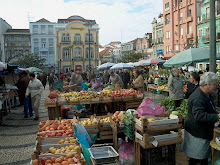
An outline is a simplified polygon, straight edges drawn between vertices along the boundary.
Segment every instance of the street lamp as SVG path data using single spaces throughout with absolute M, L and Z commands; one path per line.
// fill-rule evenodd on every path
M 93 23 L 92 25 L 89 21 L 86 25 L 87 29 L 88 29 L 89 41 L 89 50 L 88 55 L 89 53 L 89 72 L 91 69 L 91 54 L 90 56 L 91 51 L 90 48 L 91 50 L 90 45 L 90 31 L 92 28 Z

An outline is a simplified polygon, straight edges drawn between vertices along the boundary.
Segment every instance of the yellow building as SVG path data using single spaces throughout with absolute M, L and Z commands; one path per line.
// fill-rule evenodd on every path
M 98 66 L 99 62 L 99 55 L 98 57 L 99 49 L 99 29 L 98 25 L 95 20 L 87 20 L 79 16 L 72 16 L 66 19 L 58 19 L 58 21 L 56 27 L 56 36 L 57 66 L 57 70 L 60 72 L 65 72 L 69 70 L 74 69 L 74 70 L 79 69 L 83 71 L 88 71 L 89 69 L 89 32 L 90 34 L 90 63 L 91 68 L 95 68 Z

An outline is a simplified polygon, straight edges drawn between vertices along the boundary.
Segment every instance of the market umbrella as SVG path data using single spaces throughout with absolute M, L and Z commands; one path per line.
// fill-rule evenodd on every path
M 101 70 L 103 70 L 108 69 L 114 65 L 116 64 L 114 63 L 106 62 L 108 63 L 105 63 L 101 65 L 96 69 Z
M 111 70 L 118 69 L 134 69 L 134 67 L 128 64 L 124 63 L 119 63 L 117 64 L 116 64 L 110 68 Z
M 44 72 L 40 69 L 35 67 L 31 67 L 27 68 L 28 71 L 32 73 L 42 73 Z
M 151 58 L 147 60 L 146 60 L 143 65 L 157 64 L 161 64 L 165 62 L 166 61 L 159 59 L 155 58 Z
M 145 60 L 141 60 L 135 63 L 134 62 L 134 66 L 141 66 L 147 61 Z
M 209 61 L 210 55 L 209 57 L 210 51 L 204 48 L 190 48 L 175 55 L 164 63 L 163 66 L 166 67 L 170 67 L 174 66 L 175 67 L 179 66 L 188 65 L 192 63 L 205 62 Z M 216 56 L 216 59 L 220 59 L 220 56 Z

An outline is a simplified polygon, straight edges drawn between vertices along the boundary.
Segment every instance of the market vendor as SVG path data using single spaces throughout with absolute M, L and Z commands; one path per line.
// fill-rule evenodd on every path
M 187 90 L 185 96 L 186 99 L 188 99 L 191 94 L 199 87 L 200 76 L 199 73 L 196 72 L 192 72 L 190 75 L 190 81 L 187 85 Z
M 96 78 L 96 75 L 92 74 L 94 75 L 91 75 L 91 79 L 89 87 L 90 87 L 92 91 L 94 91 L 98 92 L 102 90 L 101 86 L 101 82 L 99 78 Z
M 183 99 L 183 79 L 179 76 L 180 70 L 179 72 L 178 68 L 173 68 L 172 71 L 172 73 L 168 79 L 168 83 L 169 95 L 174 101 L 176 109 L 178 107 L 180 107 L 180 105 Z
M 208 158 L 210 157 L 211 151 L 210 142 L 213 138 L 213 134 L 214 124 L 218 121 L 220 116 L 215 109 L 214 102 L 210 94 L 215 90 L 217 83 L 218 78 L 215 73 L 211 72 L 207 72 L 201 76 L 200 83 L 200 87 L 193 92 L 189 98 L 188 103 L 188 115 L 185 122 L 184 140 L 182 146 L 183 151 L 186 155 L 190 157 L 189 161 L 189 165 L 193 165 L 197 164 L 208 165 Z
M 121 88 L 122 86 L 123 88 L 123 82 L 120 76 L 112 71 L 110 71 L 110 76 L 109 81 L 107 85 L 111 85 L 110 84 L 114 85 L 119 84 Z
M 133 72 L 134 78 L 132 84 L 133 88 L 144 94 L 144 80 L 142 76 L 139 71 L 140 70 L 135 69 Z

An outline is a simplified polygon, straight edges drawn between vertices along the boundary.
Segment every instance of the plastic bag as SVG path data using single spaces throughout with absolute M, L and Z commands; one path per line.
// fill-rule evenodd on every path
M 119 146 L 119 151 L 118 149 L 119 154 L 120 162 L 121 165 L 133 165 L 134 163 L 134 145 L 131 143 L 125 143 L 120 145 Z
M 137 113 L 139 117 L 149 115 L 161 115 L 165 113 L 165 106 L 159 106 L 152 102 L 153 101 L 149 98 L 145 98 L 147 99 L 144 99 L 140 106 L 138 108 L 136 112 Z
M 85 147 L 89 148 L 92 144 L 93 143 L 88 133 L 85 128 L 82 124 L 76 123 L 75 128 L 74 126 L 74 131 L 78 140 L 83 144 L 84 144 Z

